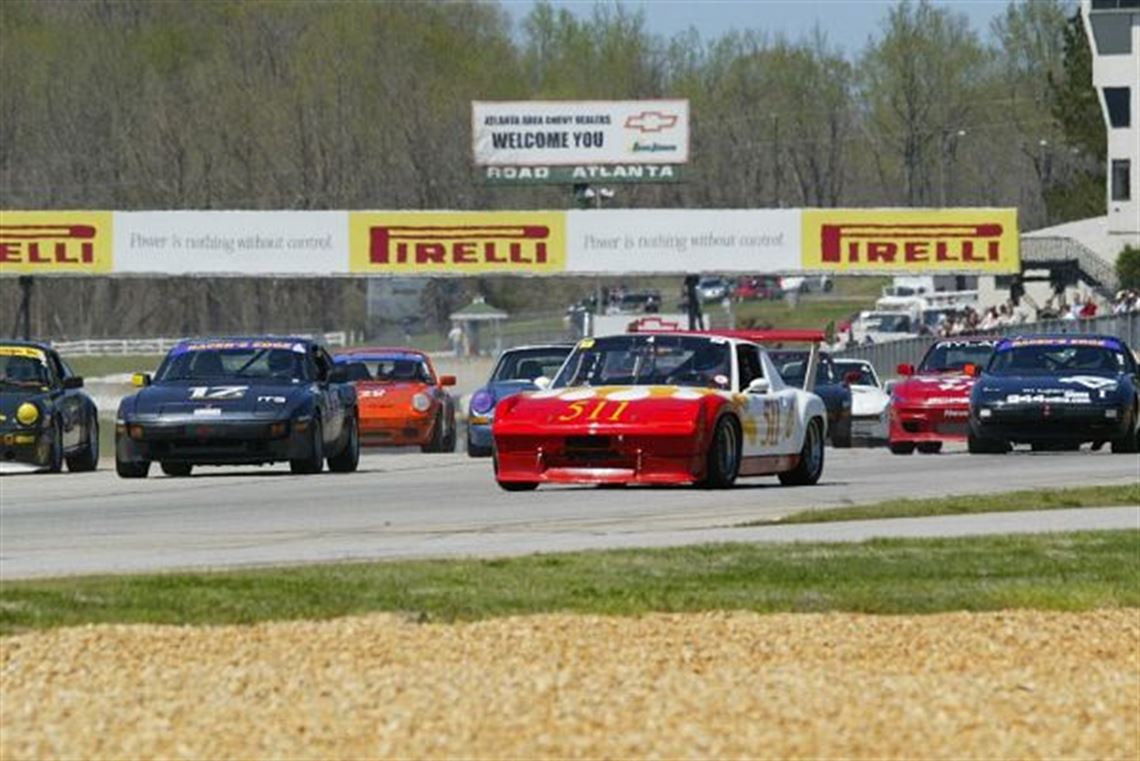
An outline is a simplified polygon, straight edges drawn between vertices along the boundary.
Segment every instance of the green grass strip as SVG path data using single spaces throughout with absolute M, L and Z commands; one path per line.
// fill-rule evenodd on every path
M 656 611 L 752 610 L 757 611 L 851 611 L 888 614 L 1017 608 L 1079 610 L 1110 606 L 1140 606 L 1140 531 L 1127 531 L 911 540 L 877 540 L 856 544 L 739 544 L 525 556 L 510 559 L 415 561 L 317 565 L 240 571 L 93 577 L 7 582 L 0 586 L 0 633 L 93 623 L 224 624 L 296 619 L 321 619 L 379 611 L 399 612 L 418 620 L 468 620 L 499 616 L 556 612 L 633 615 Z
M 831 522 L 857 520 L 981 513 L 1140 505 L 1140 482 L 1122 485 L 1029 490 L 991 494 L 965 495 L 925 499 L 896 499 L 869 505 L 857 505 L 849 507 L 811 509 L 790 514 L 774 522 L 783 524 Z M 773 521 L 755 521 L 744 525 L 770 525 Z

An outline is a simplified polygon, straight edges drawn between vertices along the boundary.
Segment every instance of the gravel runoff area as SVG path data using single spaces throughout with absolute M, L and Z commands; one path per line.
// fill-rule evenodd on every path
M 2 715 L 0 759 L 282 758 L 541 758 L 662 757 L 675 758 L 837 757 L 854 758 L 1137 758 L 1140 754 L 1140 610 L 1113 609 L 1082 613 L 1009 612 L 898 616 L 835 614 L 759 615 L 747 613 L 657 614 L 635 617 L 544 615 L 461 623 L 422 623 L 391 615 L 225 627 L 91 626 L 14 636 L 0 640 Z

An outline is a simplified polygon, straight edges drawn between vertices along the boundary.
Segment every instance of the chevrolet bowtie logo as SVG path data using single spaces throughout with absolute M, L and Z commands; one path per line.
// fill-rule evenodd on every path
M 624 126 L 628 128 L 637 129 L 644 133 L 660 132 L 675 126 L 679 117 L 675 114 L 667 114 L 656 111 L 646 111 L 627 117 Z

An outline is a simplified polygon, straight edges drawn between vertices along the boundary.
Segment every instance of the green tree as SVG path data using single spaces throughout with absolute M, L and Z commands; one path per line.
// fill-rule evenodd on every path
M 982 81 L 988 56 L 964 15 L 934 5 L 927 0 L 916 3 L 904 0 L 889 11 L 881 39 L 871 43 L 859 63 L 867 125 L 874 135 L 872 147 L 879 154 L 882 184 L 900 183 L 907 206 L 947 202 L 948 166 L 952 159 L 953 138 L 970 127 L 976 112 L 977 83 Z
M 1119 254 L 1115 264 L 1115 268 L 1120 287 L 1124 289 L 1133 289 L 1140 290 L 1140 248 L 1128 246 Z
M 1049 72 L 1048 79 L 1052 114 L 1063 133 L 1065 144 L 1085 157 L 1084 165 L 1076 168 L 1067 179 L 1046 188 L 1045 197 L 1049 219 L 1054 223 L 1106 214 L 1105 165 L 1107 153 L 1107 133 L 1095 90 L 1092 85 L 1092 55 L 1079 13 L 1071 18 L 1064 32 L 1061 72 Z

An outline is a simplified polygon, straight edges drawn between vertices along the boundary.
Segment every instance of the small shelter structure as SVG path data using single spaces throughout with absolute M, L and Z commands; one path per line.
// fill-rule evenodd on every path
M 487 334 L 490 330 L 495 355 L 502 351 L 501 323 L 509 317 L 508 313 L 486 303 L 484 297 L 478 296 L 469 304 L 448 316 L 453 326 L 450 335 L 457 356 L 478 356 L 481 352 L 482 343 L 488 339 Z

